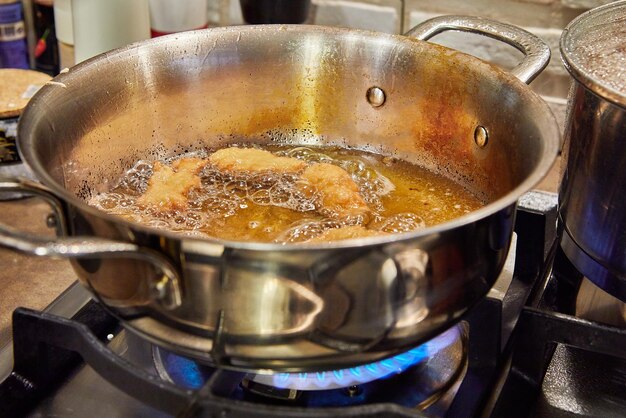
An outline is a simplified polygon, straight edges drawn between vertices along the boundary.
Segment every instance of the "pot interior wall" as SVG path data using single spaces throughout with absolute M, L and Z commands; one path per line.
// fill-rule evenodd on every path
M 138 159 L 154 159 L 192 150 L 222 147 L 231 142 L 279 142 L 318 145 L 334 144 L 366 149 L 403 158 L 441 172 L 464 183 L 475 192 L 492 201 L 518 186 L 536 168 L 546 147 L 540 124 L 547 119 L 525 86 L 512 77 L 476 59 L 448 49 L 403 37 L 330 28 L 268 26 L 214 29 L 164 37 L 99 56 L 70 70 L 41 90 L 22 124 L 20 144 L 26 160 L 46 183 L 57 183 L 84 200 L 95 192 L 106 190 Z M 366 93 L 371 86 L 381 87 L 387 96 L 384 105 L 376 108 L 368 102 Z M 482 150 L 474 142 L 474 131 L 479 124 L 489 130 L 489 143 Z

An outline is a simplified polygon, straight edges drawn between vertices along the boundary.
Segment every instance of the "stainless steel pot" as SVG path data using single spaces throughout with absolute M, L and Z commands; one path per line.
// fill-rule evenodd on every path
M 404 37 L 336 28 L 294 26 L 222 28 L 174 35 L 136 44 L 96 57 L 59 76 L 34 97 L 20 122 L 19 143 L 22 156 L 45 186 L 28 184 L 28 188 L 55 203 L 65 235 L 50 243 L 2 229 L 1 245 L 33 254 L 70 257 L 82 282 L 132 330 L 160 345 L 223 367 L 263 370 L 322 370 L 373 361 L 419 344 L 454 323 L 491 288 L 501 269 L 510 244 L 517 198 L 543 178 L 556 156 L 559 140 L 558 127 L 547 105 L 525 85 L 547 65 L 550 49 L 533 35 L 511 26 L 476 18 L 446 17 L 427 22 Z M 283 245 L 194 239 L 128 222 L 91 208 L 84 201 L 116 180 L 136 159 L 162 157 L 206 147 L 244 142 L 345 146 L 364 149 L 419 163 L 459 180 L 491 201 L 486 207 L 450 222 L 410 233 L 324 244 Z M 446 29 L 479 32 L 514 45 L 526 54 L 512 75 L 472 57 L 422 41 Z M 24 185 L 6 180 L 1 189 L 22 189 Z
M 626 302 L 626 77 L 624 70 L 626 59 L 626 2 L 622 1 L 594 9 L 580 16 L 569 24 L 561 38 L 561 50 L 564 62 L 574 79 L 570 96 L 565 135 L 564 158 L 567 162 L 563 174 L 560 192 L 560 221 L 563 230 L 561 244 L 568 257 L 579 270 L 600 287 Z

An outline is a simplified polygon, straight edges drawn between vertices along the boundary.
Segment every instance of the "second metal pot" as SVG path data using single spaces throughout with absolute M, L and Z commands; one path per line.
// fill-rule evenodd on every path
M 563 230 L 561 244 L 566 254 L 578 269 L 601 288 L 626 302 L 626 77 L 623 72 L 626 59 L 626 2 L 620 1 L 589 11 L 570 23 L 563 33 L 561 40 L 561 51 L 566 67 L 575 79 L 570 96 L 563 157 L 566 162 L 560 190 L 560 217 Z

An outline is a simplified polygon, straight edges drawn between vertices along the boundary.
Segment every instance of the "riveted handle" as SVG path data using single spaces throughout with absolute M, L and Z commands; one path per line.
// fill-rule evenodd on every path
M 512 25 L 480 17 L 464 16 L 456 16 L 452 15 L 433 18 L 419 24 L 404 34 L 425 41 L 443 32 L 450 31 L 461 31 L 479 34 L 504 42 L 516 48 L 525 55 L 523 60 L 510 72 L 523 82 L 528 84 L 546 68 L 551 55 L 549 46 L 541 39 L 527 31 Z
M 179 276 L 176 269 L 168 259 L 157 251 L 131 243 L 94 237 L 67 237 L 63 236 L 55 239 L 48 239 L 18 231 L 8 226 L 0 224 L 0 246 L 25 254 L 58 258 L 130 258 L 147 262 L 155 266 L 161 274 L 152 284 L 155 299 L 163 306 L 168 309 L 172 309 L 180 305 L 182 301 Z M 0 179 L 0 191 L 20 192 L 37 196 L 43 198 L 53 207 L 56 218 L 57 234 L 66 235 L 64 214 L 62 208 L 62 202 L 55 196 L 53 192 L 41 184 L 26 180 L 18 179 Z

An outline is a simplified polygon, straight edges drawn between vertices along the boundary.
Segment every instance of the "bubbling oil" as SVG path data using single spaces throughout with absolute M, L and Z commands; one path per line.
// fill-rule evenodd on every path
M 318 208 L 316 186 L 305 182 L 299 174 L 267 172 L 222 172 L 209 164 L 200 172 L 201 186 L 189 192 L 187 209 L 163 212 L 157 208 L 137 204 L 137 198 L 145 192 L 153 172 L 153 162 L 141 160 L 128 170 L 111 191 L 94 196 L 89 203 L 97 208 L 131 221 L 192 236 L 211 237 L 229 240 L 288 243 L 306 242 L 329 229 L 358 224 L 381 234 L 408 232 L 450 220 L 481 207 L 485 203 L 460 185 L 442 176 L 403 161 L 362 151 L 336 148 L 290 147 L 263 147 L 276 155 L 297 158 L 309 164 L 322 163 L 334 164 L 344 169 L 351 177 L 372 213 L 371 219 L 364 225 L 361 218 L 340 218 L 327 211 L 322 215 Z M 209 152 L 198 152 L 161 161 L 169 165 L 177 158 L 189 157 L 206 158 Z

